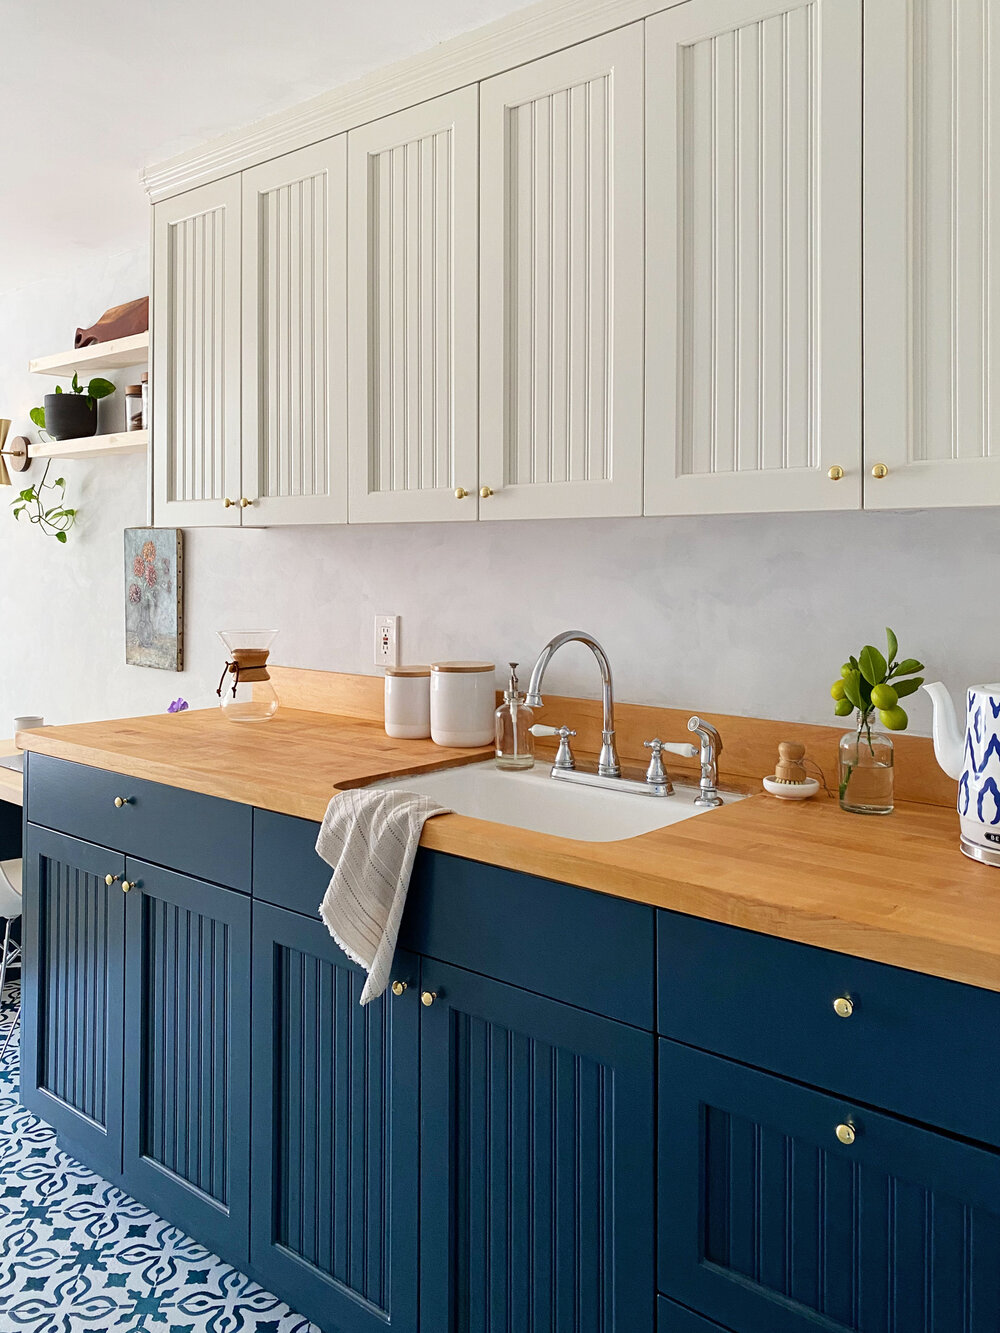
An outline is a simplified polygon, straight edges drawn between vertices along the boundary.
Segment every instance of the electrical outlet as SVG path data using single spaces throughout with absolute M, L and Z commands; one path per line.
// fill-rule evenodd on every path
M 374 661 L 376 666 L 382 668 L 399 665 L 398 647 L 399 631 L 399 615 L 376 615 L 374 635 Z

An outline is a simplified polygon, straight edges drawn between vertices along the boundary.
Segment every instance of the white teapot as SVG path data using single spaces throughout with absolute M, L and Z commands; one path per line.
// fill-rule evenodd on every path
M 1000 867 L 1000 684 L 972 686 L 968 689 L 964 734 L 959 725 L 951 697 L 942 683 L 936 682 L 922 686 L 931 698 L 933 709 L 932 732 L 936 758 L 944 771 L 959 782 L 957 809 L 960 817 L 961 849 L 968 857 Z

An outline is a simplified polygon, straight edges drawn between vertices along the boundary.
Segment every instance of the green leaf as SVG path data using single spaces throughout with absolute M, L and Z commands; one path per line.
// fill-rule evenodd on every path
M 65 544 L 67 541 L 67 535 L 64 531 L 60 531 L 55 534 L 56 540 L 61 543 Z
M 45 412 L 43 407 L 35 407 L 29 412 L 29 416 L 34 425 L 40 429 L 45 429 Z
M 852 670 L 850 674 L 844 678 L 844 685 L 845 695 L 854 706 L 860 710 L 863 706 L 861 692 L 860 688 L 861 682 L 860 672 L 856 670 Z
M 851 655 L 848 659 L 850 663 L 854 670 L 859 671 L 860 669 L 858 660 L 855 656 Z
M 898 663 L 893 672 L 893 676 L 900 676 L 909 675 L 924 670 L 924 664 L 915 659 L 910 658 Z
M 52 484 L 57 487 L 61 487 L 65 488 L 66 483 L 64 479 L 60 477 L 56 479 Z
M 887 650 L 887 661 L 891 664 L 896 658 L 898 651 L 898 644 L 897 637 L 891 628 L 886 627 Z
M 74 372 L 71 386 L 74 393 L 80 393 L 81 389 L 79 384 L 78 373 Z
M 61 386 L 57 384 L 55 388 L 55 394 L 62 394 L 63 390 Z
M 905 680 L 898 681 L 893 687 L 900 698 L 905 697 L 914 693 L 918 690 L 923 683 L 924 677 L 918 676 Z
M 865 680 L 871 685 L 882 683 L 886 679 L 887 663 L 880 651 L 871 645 L 867 645 L 861 652 L 859 663 L 860 670 Z
M 94 377 L 90 382 L 87 390 L 91 398 L 97 400 L 108 396 L 112 394 L 116 391 L 116 386 L 106 379 L 99 377 Z

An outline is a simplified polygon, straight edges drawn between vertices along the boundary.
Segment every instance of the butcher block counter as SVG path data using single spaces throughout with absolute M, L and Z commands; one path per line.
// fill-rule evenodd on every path
M 614 843 L 582 842 L 454 815 L 436 817 L 425 826 L 422 845 L 438 851 L 783 938 L 1000 991 L 1000 872 L 965 859 L 958 850 L 957 816 L 947 808 L 902 802 L 888 818 L 850 816 L 823 795 L 807 802 L 781 802 L 759 794 L 664 829 Z M 334 791 L 384 778 L 482 760 L 490 751 L 445 749 L 426 741 L 391 740 L 375 719 L 283 707 L 267 725 L 232 725 L 215 710 L 45 728 L 21 735 L 24 748 L 62 759 L 319 822 Z

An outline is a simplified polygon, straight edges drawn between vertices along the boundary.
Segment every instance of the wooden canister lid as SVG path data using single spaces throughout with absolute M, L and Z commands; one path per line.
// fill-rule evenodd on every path
M 392 677 L 429 677 L 431 670 L 430 666 L 425 665 L 401 665 L 385 667 L 385 675 Z
M 495 664 L 486 662 L 462 661 L 435 662 L 431 666 L 431 672 L 452 673 L 482 673 L 495 671 Z

